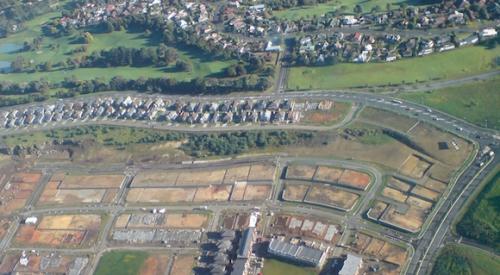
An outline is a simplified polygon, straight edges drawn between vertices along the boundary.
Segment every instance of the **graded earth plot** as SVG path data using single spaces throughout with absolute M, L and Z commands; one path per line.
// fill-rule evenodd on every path
M 86 247 L 96 240 L 98 235 L 102 219 L 100 215 L 86 214 L 76 214 L 74 215 L 50 215 L 41 217 L 36 224 L 22 224 L 19 228 L 15 236 L 14 242 L 22 246 L 35 247 L 71 248 Z
M 257 164 L 211 169 L 206 168 L 198 169 L 183 169 L 167 171 L 151 170 L 140 171 L 134 178 L 131 185 L 132 188 L 147 187 L 180 187 L 203 186 L 225 184 L 233 184 L 237 181 L 240 182 L 257 182 L 270 183 L 274 182 L 276 168 L 273 163 Z
M 448 186 L 444 183 L 425 176 L 419 183 L 411 182 L 395 177 L 391 177 L 388 181 L 388 185 L 382 189 L 379 197 L 367 214 L 369 218 L 410 232 L 416 232 L 420 230 L 425 220 L 432 210 L 433 206 L 439 199 Z
M 172 268 L 170 272 L 171 275 L 189 275 L 193 274 L 193 270 L 195 263 L 195 256 L 193 255 L 176 255 L 178 256 L 174 256 Z
M 432 163 L 419 156 L 411 154 L 407 159 L 406 159 L 399 169 L 399 172 L 404 175 L 407 176 L 418 179 L 422 178 L 428 170 L 432 165 Z
M 116 219 L 115 228 L 126 228 L 130 229 L 137 228 L 160 228 L 183 229 L 199 229 L 206 228 L 209 220 L 209 214 L 193 213 L 169 213 L 165 214 L 159 213 L 138 213 L 122 214 Z
M 0 218 L 0 239 L 2 239 L 7 232 L 9 228 L 12 223 L 12 221 L 10 219 L 6 218 Z
M 336 244 L 341 237 L 340 226 L 314 217 L 309 217 L 285 215 L 276 215 L 272 220 L 271 225 L 272 223 L 271 229 L 273 234 L 300 237 L 301 239 L 324 242 L 330 244 Z
M 401 205 L 397 205 L 381 201 L 375 201 L 374 206 L 367 212 L 367 216 L 371 219 L 380 222 L 380 223 L 398 228 L 402 230 L 414 233 L 419 231 L 424 223 L 426 218 L 430 212 L 432 207 L 432 203 L 411 196 L 406 199 L 405 204 Z
M 360 190 L 366 190 L 371 182 L 371 177 L 366 173 L 353 170 L 326 166 L 319 166 L 296 164 L 292 164 L 287 167 L 285 178 L 291 180 L 298 180 L 322 182 L 341 185 L 343 186 Z
M 360 195 L 354 192 L 350 192 L 344 189 L 326 184 L 313 183 L 305 184 L 299 184 L 286 182 L 282 193 L 282 199 L 286 201 L 301 202 L 323 206 L 332 208 L 343 211 L 350 211 L 354 206 L 360 197 Z
M 417 126 L 418 120 L 391 112 L 380 109 L 370 107 L 366 107 L 362 112 L 360 118 L 361 119 L 370 123 L 387 126 L 393 129 L 405 133 L 409 131 L 412 127 Z
M 168 267 L 171 257 L 170 255 L 161 253 L 151 253 L 144 251 L 113 250 L 103 254 L 99 261 L 98 265 L 94 274 L 98 275 L 117 274 L 128 274 L 147 275 L 168 274 Z
M 5 183 L 0 191 L 0 215 L 7 215 L 24 207 L 34 191 L 42 176 L 42 174 L 38 172 L 27 172 L 25 173 L 17 173 L 12 175 L 9 181 Z
M 111 238 L 114 242 L 123 243 L 156 244 L 165 244 L 178 247 L 193 246 L 200 241 L 203 231 L 207 228 L 210 216 L 204 213 L 172 213 L 134 213 L 122 214 L 116 219 Z
M 222 221 L 222 226 L 224 229 L 237 230 L 242 230 L 247 229 L 250 223 L 250 213 L 228 213 L 224 215 L 225 216 L 221 219 Z
M 344 211 L 351 211 L 360 196 L 354 193 L 348 192 L 338 188 L 326 185 L 312 185 L 307 194 L 304 200 L 304 202 L 335 208 Z
M 360 274 L 370 271 L 370 274 L 400 274 L 408 259 L 408 253 L 406 249 L 387 241 L 359 232 L 355 232 L 350 237 L 351 241 L 347 245 L 348 250 L 357 253 L 363 257 L 363 266 L 361 271 L 360 269 Z M 374 266 L 379 266 L 378 270 L 374 271 L 371 267 Z
M 49 205 L 60 204 L 64 205 L 75 204 L 104 203 L 111 203 L 116 201 L 116 197 L 123 184 L 125 176 L 121 175 L 71 175 L 59 173 L 53 175 L 41 195 L 37 204 L 40 205 Z
M 0 274 L 85 274 L 89 268 L 89 257 L 86 255 L 69 255 L 52 252 L 49 253 L 45 252 L 40 253 L 40 252 L 35 253 L 23 251 L 6 254 L 3 258 L 0 264 Z

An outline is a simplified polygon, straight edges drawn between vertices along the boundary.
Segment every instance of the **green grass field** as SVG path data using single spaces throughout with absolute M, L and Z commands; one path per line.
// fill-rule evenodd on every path
M 437 259 L 431 274 L 434 275 L 464 275 L 468 274 L 475 275 L 493 275 L 498 274 L 498 270 L 500 270 L 500 258 L 497 256 L 491 255 L 479 249 L 470 246 L 453 244 L 445 247 L 441 252 Z
M 499 90 L 500 84 L 500 77 L 475 83 L 472 83 L 457 87 L 451 87 L 443 89 L 426 92 L 404 93 L 399 95 L 401 98 L 426 105 L 435 108 L 483 127 L 488 127 L 493 129 L 500 130 L 500 113 L 498 110 L 500 102 L 500 94 Z
M 458 233 L 493 248 L 497 251 L 500 251 L 500 167 L 497 167 L 494 173 L 488 178 L 488 182 L 484 188 L 474 200 L 462 218 L 456 226 Z
M 99 261 L 98 265 L 94 274 L 97 275 L 106 275 L 110 274 L 123 275 L 133 275 L 138 274 L 141 267 L 148 256 L 148 253 L 143 251 L 112 251 L 104 254 Z
M 274 259 L 266 259 L 264 264 L 263 273 L 265 275 L 281 275 L 285 274 L 292 275 L 314 275 L 318 273 L 312 268 L 302 267 L 279 261 Z
M 372 8 L 378 5 L 382 11 L 386 10 L 386 4 L 389 3 L 397 7 L 400 3 L 407 2 L 404 0 L 373 0 L 369 1 L 361 0 L 347 0 L 341 1 L 337 0 L 333 0 L 328 2 L 315 5 L 296 7 L 272 12 L 278 18 L 293 20 L 298 20 L 302 18 L 311 18 L 316 15 L 316 16 L 320 16 L 325 14 L 329 12 L 333 12 L 339 9 L 344 6 L 345 9 L 341 10 L 341 12 L 348 13 L 353 13 L 353 8 L 359 4 L 362 8 L 363 12 L 370 12 Z
M 424 57 L 409 58 L 390 63 L 367 63 L 363 64 L 343 63 L 331 66 L 317 67 L 294 67 L 290 70 L 288 86 L 288 90 L 321 89 L 337 89 L 366 86 L 376 86 L 393 84 L 414 83 L 417 81 L 426 81 L 442 79 L 453 79 L 489 71 L 495 68 L 493 64 L 494 58 L 500 55 L 500 46 L 493 49 L 489 49 L 479 46 L 468 47 L 447 52 L 434 54 Z

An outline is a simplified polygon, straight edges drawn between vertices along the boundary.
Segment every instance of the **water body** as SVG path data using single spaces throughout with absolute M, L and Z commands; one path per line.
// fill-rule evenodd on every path
M 19 44 L 11 43 L 0 43 L 0 54 L 5 54 L 17 52 L 23 48 L 23 45 Z M 11 71 L 11 62 L 7 61 L 4 61 L 0 60 L 0 73 L 7 73 Z
M 4 54 L 5 53 L 12 53 L 20 50 L 24 47 L 23 46 L 22 44 L 8 43 L 0 43 L 0 53 Z

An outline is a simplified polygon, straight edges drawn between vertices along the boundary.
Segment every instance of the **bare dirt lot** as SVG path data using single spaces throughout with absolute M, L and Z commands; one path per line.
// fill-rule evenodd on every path
M 197 189 L 193 202 L 199 202 L 222 201 L 227 201 L 229 198 L 232 186 L 228 185 L 213 185 L 211 186 L 205 187 L 201 187 Z
M 317 170 L 316 174 L 314 178 L 315 181 L 322 181 L 330 183 L 337 183 L 343 172 L 343 169 L 325 166 L 319 166 Z
M 424 200 L 414 196 L 409 196 L 406 202 L 408 205 L 412 206 L 417 207 L 426 211 L 431 209 L 433 205 L 431 202 Z
M 357 194 L 349 192 L 330 186 L 312 185 L 305 199 L 305 201 L 312 203 L 324 205 L 340 209 L 345 211 L 349 211 L 354 205 L 359 197 Z
M 10 179 L 3 187 L 0 191 L 0 215 L 7 215 L 24 207 L 27 201 L 31 196 L 38 183 L 41 178 L 41 173 L 36 172 L 32 173 L 17 173 L 13 175 Z
M 309 187 L 309 185 L 293 184 L 287 184 L 283 192 L 283 197 L 285 200 L 302 202 Z
M 163 171 L 152 171 L 148 170 L 146 171 L 142 171 L 137 174 L 134 178 L 131 185 L 133 187 L 165 187 L 174 186 L 177 180 L 179 173 L 173 171 L 169 172 Z
M 230 200 L 233 201 L 235 200 L 240 201 L 244 199 L 244 195 L 247 184 L 246 182 L 237 182 L 233 185 L 233 189 L 232 191 Z
M 183 229 L 197 229 L 206 228 L 208 221 L 208 216 L 204 214 L 184 213 L 169 213 L 166 217 L 164 226 L 168 228 Z
M 52 216 L 48 216 L 42 217 L 41 221 L 36 229 L 69 230 L 69 229 L 76 230 L 85 230 L 91 228 L 96 228 L 100 225 L 101 217 L 98 215 L 56 215 Z
M 368 217 L 375 219 L 379 219 L 385 210 L 388 206 L 388 204 L 384 202 L 380 201 L 376 201 L 374 205 L 370 210 L 368 215 L 370 216 Z
M 423 209 L 418 207 L 412 206 L 409 207 L 406 212 L 400 212 L 396 210 L 392 205 L 386 211 L 382 218 L 383 220 L 395 225 L 412 232 L 415 232 L 420 230 L 424 222 L 427 215 Z
M 350 187 L 361 190 L 366 190 L 366 189 L 370 183 L 371 179 L 369 175 L 368 174 L 352 170 L 345 170 L 339 180 L 339 184 L 342 184 L 347 186 Z
M 224 178 L 226 171 L 225 169 L 218 169 L 220 170 L 194 171 L 192 170 L 188 171 L 184 171 L 180 173 L 177 179 L 176 186 L 182 186 L 193 185 L 197 186 L 202 185 L 208 185 L 221 184 Z
M 192 255 L 180 255 L 175 258 L 174 257 L 174 262 L 170 274 L 181 275 L 191 275 L 193 271 L 192 271 L 195 261 L 194 256 Z
M 408 192 L 411 188 L 412 186 L 413 185 L 397 178 L 393 177 L 391 177 L 388 182 L 389 186 L 390 186 L 394 188 L 403 192 Z
M 256 164 L 251 166 L 248 178 L 248 181 L 270 181 L 270 182 L 274 181 L 275 177 L 276 168 L 275 165 L 270 163 L 271 164 L 264 165 L 266 164 Z
M 271 185 L 265 185 L 249 184 L 246 189 L 245 191 L 244 200 L 249 201 L 259 201 L 268 199 L 270 196 L 271 191 L 272 187 Z
M 147 259 L 144 262 L 139 271 L 139 275 L 152 275 L 165 274 L 167 267 L 169 259 L 169 255 L 149 255 Z
M 48 254 L 50 253 L 33 253 L 27 252 L 27 256 L 30 262 L 25 266 L 18 263 L 22 257 L 21 252 L 15 252 L 14 254 L 6 254 L 0 265 L 0 274 L 68 274 L 71 266 L 73 264 L 76 257 L 68 255 L 62 255 L 58 253 Z M 49 260 L 51 264 L 47 265 L 41 263 L 45 263 Z
M 308 180 L 308 181 L 312 180 L 316 170 L 316 166 L 304 165 L 295 164 L 287 166 L 286 177 L 287 179 L 291 179 Z
M 424 187 L 419 185 L 417 185 L 412 189 L 411 193 L 432 201 L 437 201 L 440 195 L 440 193 Z
M 413 154 L 409 156 L 408 157 L 400 168 L 399 171 L 403 174 L 417 179 L 422 178 L 427 171 L 431 166 L 432 164 L 421 157 Z
M 158 202 L 166 203 L 189 202 L 193 201 L 196 192 L 196 188 L 133 188 L 128 191 L 126 199 L 127 202 L 135 203 L 139 202 L 148 203 L 160 203 Z
M 393 188 L 389 187 L 385 187 L 382 192 L 382 194 L 383 196 L 396 201 L 404 203 L 406 200 L 408 196 L 402 192 Z
M 114 188 L 119 189 L 124 179 L 124 175 L 65 175 L 59 187 L 61 189 L 89 189 L 110 188 Z M 51 181 L 55 181 L 53 178 Z
M 224 179 L 223 183 L 228 184 L 232 184 L 236 181 L 246 181 L 250 170 L 250 166 L 237 166 L 239 167 L 234 167 L 227 169 Z
M 435 180 L 431 178 L 430 178 L 422 184 L 424 185 L 424 186 L 437 192 L 442 193 L 446 190 L 447 186 L 447 184 L 440 181 Z

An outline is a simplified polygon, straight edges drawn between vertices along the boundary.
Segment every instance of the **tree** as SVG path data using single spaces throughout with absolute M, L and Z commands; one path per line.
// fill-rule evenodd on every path
M 363 11 L 362 7 L 360 6 L 362 5 L 357 4 L 353 9 L 354 13 L 359 14 L 361 14 Z
M 186 72 L 191 71 L 191 66 L 188 62 L 181 60 L 180 60 L 176 62 L 176 66 L 177 70 Z
M 104 23 L 103 30 L 104 32 L 109 33 L 113 32 L 115 28 L 114 27 L 112 23 L 113 22 L 107 21 Z

